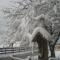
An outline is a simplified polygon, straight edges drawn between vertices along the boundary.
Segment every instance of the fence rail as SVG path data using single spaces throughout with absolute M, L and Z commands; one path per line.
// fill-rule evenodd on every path
M 8 47 L 6 48 L 0 48 L 0 54 L 4 54 L 13 53 L 22 52 L 31 51 L 32 49 L 32 47 L 9 47 L 11 48 Z M 38 49 L 34 47 L 34 50 L 36 50 Z

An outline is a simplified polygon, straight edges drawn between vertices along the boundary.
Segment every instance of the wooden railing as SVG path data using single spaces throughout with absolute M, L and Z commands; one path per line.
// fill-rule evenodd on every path
M 32 47 L 8 47 L 6 48 L 0 48 L 0 54 L 5 54 L 12 53 L 23 52 L 31 51 L 32 49 Z M 38 49 L 34 47 L 34 50 L 36 50 Z

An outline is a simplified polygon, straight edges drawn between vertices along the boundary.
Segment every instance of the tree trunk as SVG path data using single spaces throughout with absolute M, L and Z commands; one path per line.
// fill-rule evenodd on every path
M 55 52 L 54 47 L 50 47 L 51 57 L 55 57 Z

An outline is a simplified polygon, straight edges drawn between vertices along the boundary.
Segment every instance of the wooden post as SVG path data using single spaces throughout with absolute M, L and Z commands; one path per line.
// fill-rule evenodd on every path
M 47 40 L 44 40 L 43 43 L 43 58 L 44 56 L 43 60 L 48 60 L 48 47 L 47 43 L 48 45 Z
M 40 56 L 38 56 L 38 60 L 48 60 L 48 49 L 47 40 L 40 40 L 39 44 L 38 42 L 38 47 Z

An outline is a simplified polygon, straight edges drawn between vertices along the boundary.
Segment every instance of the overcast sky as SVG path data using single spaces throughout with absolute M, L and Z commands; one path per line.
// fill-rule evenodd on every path
M 4 43 L 4 39 L 6 35 L 7 34 L 5 34 L 8 28 L 7 25 L 7 20 L 3 18 L 3 14 L 1 9 L 3 8 L 3 9 L 7 7 L 10 7 L 10 2 L 9 1 L 11 0 L 0 0 L 0 44 L 3 44 Z

